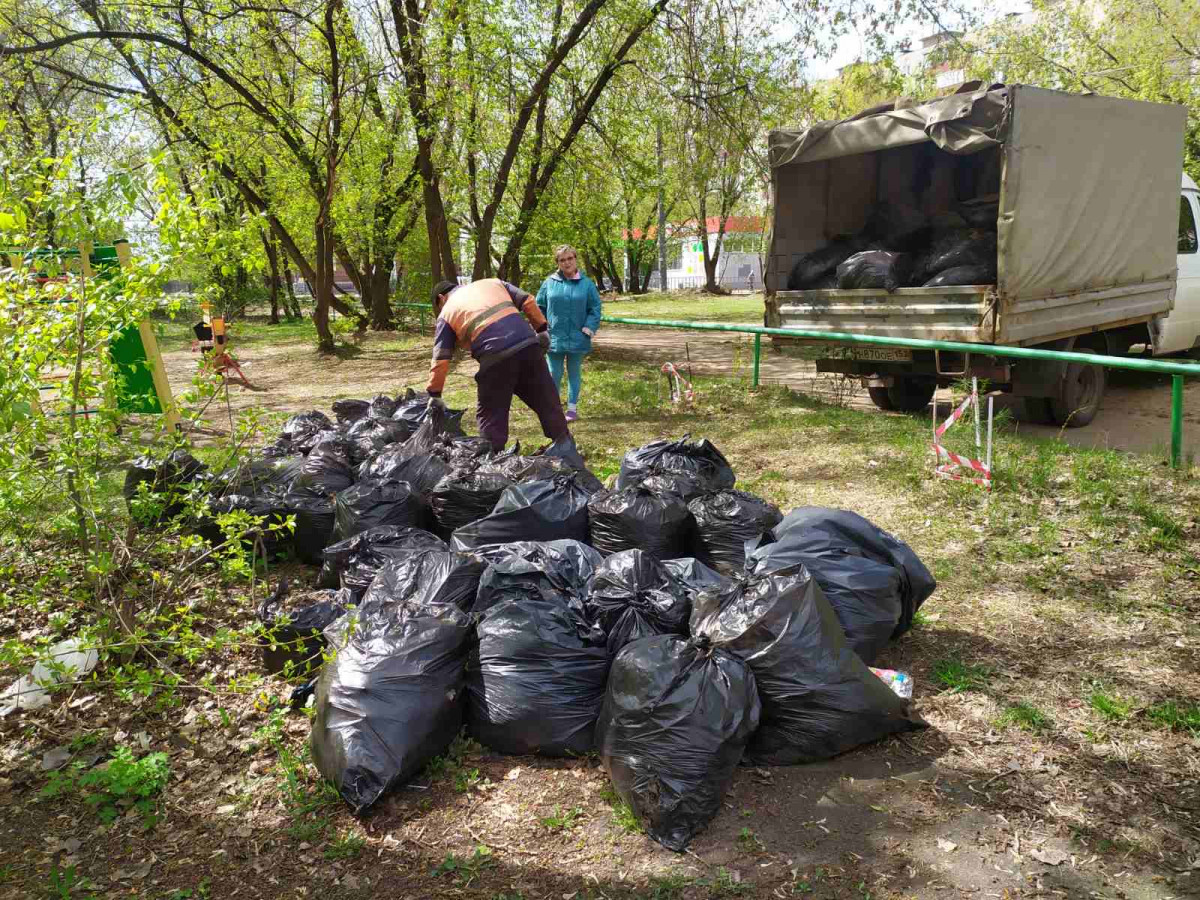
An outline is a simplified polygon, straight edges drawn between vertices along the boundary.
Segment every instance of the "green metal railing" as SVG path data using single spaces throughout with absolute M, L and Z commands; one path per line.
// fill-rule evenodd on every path
M 761 344 L 763 335 L 851 344 L 866 344 L 1004 357 L 1069 362 L 1169 375 L 1172 379 L 1170 464 L 1174 468 L 1181 467 L 1183 454 L 1183 390 L 1185 377 L 1200 378 L 1200 365 L 1129 357 L 1119 357 L 1070 351 L 1055 351 L 1034 348 L 906 338 L 718 323 L 603 316 L 601 321 L 606 323 L 702 331 L 714 331 L 754 335 L 752 386 L 757 389 L 760 384 L 761 358 Z M 393 306 L 421 309 L 421 329 L 425 326 L 425 311 L 432 311 L 432 304 L 400 303 Z
M 761 341 L 763 335 L 851 344 L 866 344 L 1024 359 L 1034 359 L 1078 363 L 1170 375 L 1172 379 L 1170 462 L 1173 468 L 1179 468 L 1182 462 L 1183 428 L 1183 381 L 1185 377 L 1200 377 L 1200 365 L 1138 358 L 1119 357 L 1070 351 L 1056 351 L 1025 347 L 994 345 L 806 330 L 714 323 L 604 316 L 602 322 L 627 325 L 750 334 L 755 335 L 753 359 L 753 385 L 756 389 L 760 383 Z

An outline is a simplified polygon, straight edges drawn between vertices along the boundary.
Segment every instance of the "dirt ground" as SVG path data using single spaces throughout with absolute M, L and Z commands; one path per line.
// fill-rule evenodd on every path
M 110 713 L 81 691 L 22 724 L 0 721 L 0 897 L 278 898 L 465 897 L 484 900 L 618 898 L 987 898 L 1050 897 L 1155 900 L 1200 896 L 1200 740 L 1181 733 L 1140 734 L 1136 721 L 1099 725 L 1080 682 L 1095 677 L 1123 692 L 1196 696 L 1187 674 L 1200 669 L 1199 593 L 1178 594 L 1179 561 L 1135 552 L 1091 559 L 1081 524 L 1063 528 L 1047 555 L 977 565 L 988 549 L 987 514 L 970 505 L 938 511 L 946 496 L 932 486 L 904 492 L 878 474 L 889 464 L 887 445 L 872 445 L 848 465 L 815 417 L 793 432 L 731 434 L 722 447 L 740 475 L 776 482 L 789 501 L 853 508 L 901 536 L 935 566 L 941 587 L 924 608 L 921 624 L 887 650 L 878 664 L 914 674 L 917 709 L 931 727 L 807 767 L 739 770 L 722 812 L 684 855 L 672 854 L 625 826 L 606 793 L 608 781 L 598 761 L 505 757 L 472 744 L 461 746 L 439 775 L 425 772 L 359 824 L 336 801 L 297 815 L 296 797 L 320 794 L 311 766 L 300 765 L 291 788 L 272 739 L 301 746 L 310 724 L 303 715 L 274 716 L 280 685 L 232 698 L 200 693 L 166 712 L 135 703 Z M 238 353 L 258 391 L 233 390 L 232 412 L 257 405 L 280 413 L 328 406 L 333 399 L 420 386 L 429 352 L 423 339 L 371 334 L 346 358 L 320 358 L 300 343 Z M 50 804 L 37 798 L 44 751 L 79 743 L 74 709 L 90 709 L 85 730 L 171 751 L 172 775 L 161 824 L 148 833 L 132 811 L 106 830 L 80 805 Z M 600 332 L 597 358 L 659 361 L 749 372 L 749 342 L 614 328 Z M 1002 725 L 1001 713 L 1020 696 L 1062 711 L 1048 729 Z M 987 673 L 987 686 L 960 691 L 941 688 L 934 670 L 946 659 L 966 659 Z M 767 353 L 763 378 L 822 390 L 801 362 Z M 257 670 L 254 649 L 229 649 L 208 673 L 232 680 Z M 174 389 L 185 389 L 197 360 L 185 348 L 163 348 Z M 45 878 L 52 866 L 68 867 L 92 887 L 53 893 Z M 581 421 L 580 443 L 606 441 L 619 416 Z M 718 409 L 662 422 L 663 431 L 702 430 Z M 223 591 L 205 602 L 252 609 L 255 598 Z M 463 367 L 448 386 L 465 397 L 472 386 Z M 1039 512 L 1049 520 L 1061 511 L 1045 500 Z M 1072 579 L 1100 598 L 1081 600 Z
M 1124 450 L 1165 455 L 1170 443 L 1170 417 L 1171 379 L 1166 376 L 1112 370 L 1108 371 L 1109 384 L 1101 410 L 1090 425 L 1082 428 L 1060 428 L 1021 421 L 1021 403 L 1009 397 L 999 397 L 996 410 L 1010 409 L 1021 433 L 1037 437 L 1060 439 L 1073 446 Z M 695 372 L 750 372 L 753 337 L 746 335 L 692 332 L 613 325 L 604 327 L 596 338 L 596 346 L 627 351 L 647 359 L 670 361 L 685 368 L 689 359 Z M 817 374 L 813 363 L 775 350 L 769 340 L 764 340 L 760 372 L 761 383 L 782 384 L 812 396 L 833 399 L 833 379 Z M 1200 379 L 1185 382 L 1184 407 L 1184 452 L 1200 458 Z M 865 391 L 859 390 L 844 399 L 853 408 L 875 409 Z M 941 391 L 938 398 L 948 403 L 948 392 Z

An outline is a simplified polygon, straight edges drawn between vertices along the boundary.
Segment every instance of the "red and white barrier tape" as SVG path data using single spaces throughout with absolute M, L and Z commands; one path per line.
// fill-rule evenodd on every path
M 693 402 L 695 398 L 695 392 L 689 381 L 683 378 L 673 363 L 667 362 L 662 365 L 661 370 L 667 376 L 671 394 L 672 403 L 687 402 Z
M 934 453 L 934 475 L 941 478 L 972 483 L 990 491 L 993 479 L 991 466 L 992 416 L 992 396 L 988 397 L 988 437 L 986 461 L 963 456 L 950 451 L 941 444 L 941 439 L 948 429 L 961 420 L 969 408 L 975 406 L 976 442 L 976 452 L 980 451 L 979 415 L 980 401 L 978 394 L 977 380 L 972 378 L 972 392 L 951 413 L 941 425 L 936 424 L 937 406 L 936 399 L 933 406 L 935 424 L 931 446 Z M 967 469 L 976 474 L 963 474 L 959 469 Z

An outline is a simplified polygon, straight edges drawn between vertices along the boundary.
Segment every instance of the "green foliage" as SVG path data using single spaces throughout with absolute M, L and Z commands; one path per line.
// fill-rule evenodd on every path
M 1025 701 L 1019 701 L 1008 706 L 1006 710 L 999 718 L 997 724 L 1003 726 L 1014 725 L 1020 729 L 1036 733 L 1047 731 L 1051 724 L 1049 718 L 1035 706 Z
M 598 794 L 602 800 L 609 804 L 612 809 L 614 822 L 622 831 L 633 834 L 641 833 L 644 829 L 630 805 L 623 800 L 611 786 L 607 786 Z
M 469 887 L 480 876 L 481 872 L 495 864 L 495 860 L 491 849 L 485 845 L 476 845 L 471 857 L 463 859 L 452 852 L 447 853 L 444 859 L 431 873 L 436 877 L 451 875 L 461 888 Z
M 74 763 L 63 769 L 51 773 L 48 783 L 38 795 L 44 799 L 53 799 L 61 796 L 79 794 L 87 805 L 92 807 L 104 824 L 112 823 L 126 808 L 134 808 L 140 813 L 146 826 L 151 828 L 157 821 L 157 797 L 165 787 L 169 778 L 169 762 L 166 754 L 162 752 L 149 753 L 138 759 L 129 747 L 117 747 L 107 764 L 88 769 L 81 763 Z
M 710 898 L 720 898 L 750 895 L 754 892 L 753 884 L 742 881 L 733 873 L 721 866 L 712 878 L 698 883 L 708 887 Z
M 938 681 L 955 693 L 982 688 L 991 672 L 986 666 L 965 663 L 958 658 L 947 658 L 935 662 L 933 668 L 934 674 Z
M 334 861 L 355 858 L 360 854 L 366 843 L 365 837 L 356 832 L 348 831 L 330 843 L 324 852 L 324 857 L 328 860 Z
M 561 807 L 556 806 L 554 811 L 551 815 L 539 818 L 539 823 L 548 831 L 553 832 L 570 830 L 579 824 L 579 820 L 583 815 L 582 807 L 576 807 L 563 811 Z
M 759 853 L 764 851 L 765 847 L 754 831 L 745 826 L 739 832 L 737 839 L 737 844 L 742 851 L 748 853 Z
M 1171 730 L 1187 733 L 1193 738 L 1200 738 L 1200 703 L 1171 700 L 1165 700 L 1153 705 L 1146 710 L 1147 717 L 1152 721 Z
M 1111 721 L 1122 721 L 1130 716 L 1133 706 L 1128 702 L 1097 687 L 1090 695 L 1088 701 L 1091 708 L 1105 718 Z
M 93 885 L 89 879 L 77 873 L 76 867 L 72 865 L 61 867 L 58 862 L 54 861 L 43 891 L 43 896 L 48 900 L 94 900 L 98 895 L 89 892 Z

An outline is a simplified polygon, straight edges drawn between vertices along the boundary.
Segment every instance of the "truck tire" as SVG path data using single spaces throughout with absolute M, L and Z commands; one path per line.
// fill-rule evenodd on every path
M 1045 397 L 1023 397 L 1023 413 L 1022 418 L 1027 422 L 1034 424 L 1049 425 L 1054 423 L 1054 414 L 1051 408 L 1050 399 Z
M 895 408 L 892 403 L 889 393 L 889 389 L 885 387 L 868 387 L 868 393 L 871 400 L 880 410 L 887 411 L 893 411 Z
M 1069 363 L 1058 394 L 1049 400 L 1055 424 L 1068 427 L 1083 427 L 1091 422 L 1099 409 L 1106 387 L 1107 380 L 1105 367 L 1080 363 Z M 1096 353 L 1092 348 L 1075 347 L 1075 353 Z
M 907 377 L 896 377 L 893 386 L 886 389 L 891 408 L 896 411 L 913 413 L 923 411 L 933 398 L 936 388 L 936 383 L 932 380 L 918 379 Z

